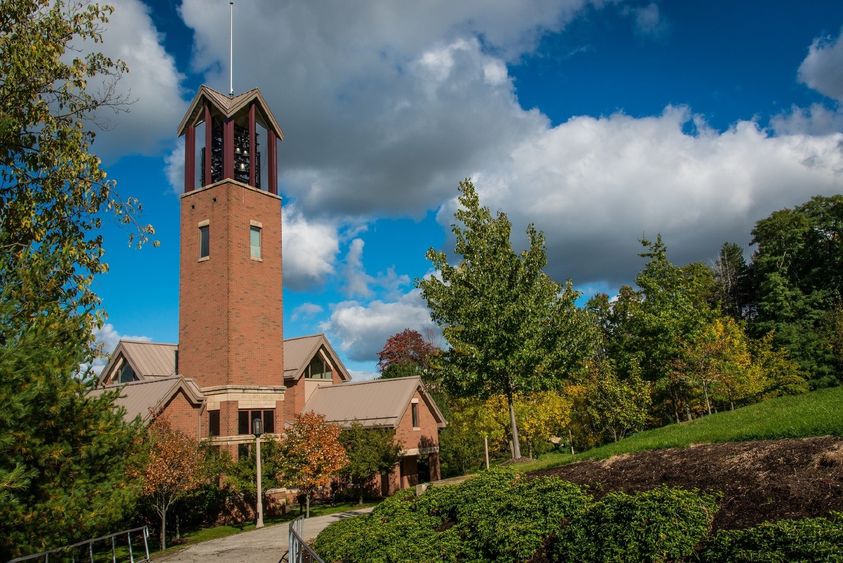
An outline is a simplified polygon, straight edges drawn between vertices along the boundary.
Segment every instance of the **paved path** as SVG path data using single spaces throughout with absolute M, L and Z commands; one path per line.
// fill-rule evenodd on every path
M 289 522 L 263 528 L 193 545 L 185 550 L 159 560 L 169 563 L 211 561 L 238 563 L 277 563 L 288 549 L 288 536 Z M 303 537 L 308 541 L 313 539 L 330 524 L 341 519 L 371 511 L 372 507 L 338 513 L 304 520 Z

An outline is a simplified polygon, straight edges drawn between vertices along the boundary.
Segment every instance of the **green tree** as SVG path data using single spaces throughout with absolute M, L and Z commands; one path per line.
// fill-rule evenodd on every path
M 79 364 L 86 359 L 86 351 L 78 339 L 79 318 L 59 314 L 35 318 L 24 328 L 15 324 L 19 309 L 4 290 L 0 304 L 0 326 L 4 330 L 0 348 L 0 462 L 0 558 L 4 560 L 64 545 L 114 529 L 130 514 L 139 494 L 138 485 L 125 477 L 138 441 L 140 427 L 124 424 L 121 412 L 113 408 L 114 392 L 91 397 L 88 381 L 78 375 Z
M 736 243 L 724 242 L 714 266 L 714 272 L 716 283 L 716 297 L 723 313 L 737 320 L 743 318 L 744 308 L 747 304 L 750 280 L 749 269 L 744 258 L 742 249 Z
M 137 200 L 118 201 L 114 193 L 114 182 L 107 179 L 98 157 L 89 151 L 95 135 L 90 129 L 95 110 L 106 107 L 120 108 L 125 101 L 116 96 L 115 83 L 127 67 L 95 51 L 86 55 L 70 49 L 71 45 L 99 43 L 101 27 L 113 9 L 92 3 L 34 0 L 1 0 L 0 15 L 0 283 L 18 303 L 16 322 L 22 323 L 57 306 L 78 312 L 89 330 L 100 318 L 92 314 L 99 301 L 89 288 L 94 274 L 105 271 L 101 236 L 95 233 L 101 224 L 101 212 L 107 209 L 117 212 L 121 222 L 134 223 L 138 206 Z M 130 235 L 135 242 L 144 243 L 154 230 L 149 225 Z M 95 92 L 88 85 L 94 81 L 104 85 Z
M 437 274 L 418 282 L 433 318 L 442 328 L 449 347 L 444 354 L 443 380 L 449 391 L 458 396 L 475 396 L 483 398 L 498 394 L 505 395 L 508 404 L 514 457 L 520 457 L 520 444 L 513 401 L 516 394 L 556 388 L 580 367 L 592 344 L 587 317 L 574 306 L 577 295 L 570 282 L 562 287 L 545 274 L 546 258 L 543 235 L 531 225 L 527 228 L 528 249 L 518 254 L 511 246 L 511 223 L 503 211 L 493 216 L 488 208 L 482 207 L 475 187 L 468 179 L 459 184 L 459 207 L 452 230 L 456 240 L 455 252 L 460 258 L 458 265 L 450 265 L 446 252 L 430 249 L 427 254 Z
M 85 55 L 74 49 L 81 45 L 95 46 L 112 9 L 95 3 L 36 0 L 0 0 L 0 289 L 0 398 L 5 403 L 0 418 L 0 481 L 4 487 L 1 505 L 0 555 L 11 555 L 55 546 L 111 529 L 132 508 L 137 491 L 122 475 L 132 451 L 136 433 L 113 408 L 114 394 L 88 395 L 92 387 L 91 373 L 79 373 L 79 365 L 91 362 L 90 330 L 102 320 L 90 285 L 94 275 L 107 269 L 102 260 L 101 216 L 109 210 L 116 212 L 121 222 L 134 224 L 140 229 L 129 242 L 146 242 L 153 228 L 136 225 L 137 200 L 119 201 L 96 156 L 90 150 L 94 135 L 90 128 L 97 109 L 122 106 L 113 88 L 126 65 L 95 52 Z M 93 82 L 103 86 L 94 93 Z
M 755 316 L 748 327 L 756 338 L 774 331 L 774 347 L 786 349 L 791 358 L 797 362 L 815 387 L 840 382 L 841 358 L 834 353 L 833 328 L 835 324 L 833 311 L 840 306 L 843 289 L 843 195 L 826 197 L 818 196 L 795 208 L 776 211 L 754 225 L 752 243 L 757 246 L 751 268 L 756 290 L 754 302 Z
M 278 445 L 276 457 L 273 461 L 278 472 L 276 480 L 288 487 L 299 489 L 306 497 L 306 517 L 310 517 L 310 500 L 314 492 L 327 486 L 331 481 L 345 466 L 348 462 L 345 450 L 339 440 L 340 426 L 325 422 L 325 417 L 308 411 L 297 416 L 293 424 L 287 428 Z
M 400 460 L 401 446 L 394 440 L 394 432 L 389 429 L 373 428 L 367 428 L 355 421 L 351 426 L 343 428 L 339 436 L 339 441 L 345 449 L 348 460 L 348 464 L 341 472 L 358 491 L 359 504 L 363 504 L 363 497 L 367 482 L 374 476 L 391 470 Z
M 648 419 L 648 411 L 651 401 L 649 385 L 636 373 L 626 380 L 619 379 L 610 363 L 605 361 L 595 361 L 589 367 L 588 376 L 585 382 L 584 397 L 585 414 L 595 432 L 607 435 L 617 442 L 629 433 L 643 429 Z

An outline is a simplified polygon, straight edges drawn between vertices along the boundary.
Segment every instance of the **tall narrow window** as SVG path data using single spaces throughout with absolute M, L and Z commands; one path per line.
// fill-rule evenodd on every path
M 205 258 L 209 257 L 209 225 L 203 225 L 199 227 L 199 241 L 200 253 L 199 258 Z
M 214 410 L 209 412 L 209 436 L 220 436 L 220 410 Z
M 258 226 L 251 225 L 250 228 L 250 257 L 253 259 L 261 259 L 261 233 L 262 229 Z
M 412 425 L 415 429 L 419 427 L 419 410 L 418 403 L 414 402 L 412 405 Z

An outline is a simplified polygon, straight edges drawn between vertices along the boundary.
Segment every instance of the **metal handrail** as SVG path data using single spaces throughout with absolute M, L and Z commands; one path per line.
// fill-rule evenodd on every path
M 290 563 L 324 563 L 323 560 L 302 537 L 302 533 L 304 516 L 301 516 L 289 523 L 289 536 L 287 560 Z
M 92 563 L 94 562 L 94 543 L 111 539 L 112 562 L 116 563 L 116 548 L 117 544 L 115 540 L 118 536 L 126 535 L 129 552 L 130 563 L 141 563 L 150 561 L 148 540 L 149 534 L 147 526 L 143 526 L 100 537 L 82 541 L 77 543 L 46 551 L 13 559 L 7 563 L 14 563 L 33 560 L 43 558 L 45 563 L 49 563 L 51 554 L 61 554 L 87 545 L 89 558 Z M 141 559 L 135 559 L 132 544 L 131 533 L 142 532 L 145 558 Z M 71 554 L 71 555 L 75 562 L 75 556 Z

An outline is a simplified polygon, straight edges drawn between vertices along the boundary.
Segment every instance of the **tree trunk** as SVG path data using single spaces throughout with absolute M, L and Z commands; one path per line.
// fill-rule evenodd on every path
M 161 515 L 160 540 L 160 550 L 162 551 L 166 549 L 166 509 L 163 510 L 158 513 Z
M 512 451 L 513 459 L 520 459 L 521 455 L 520 444 L 514 406 L 514 402 L 511 393 L 507 393 L 507 399 L 509 408 L 512 440 Z
M 176 516 L 176 529 L 175 538 L 177 541 L 181 539 L 180 536 L 180 524 L 179 511 L 177 511 Z
M 306 518 L 310 518 L 310 493 L 309 491 L 306 495 Z
M 705 380 L 703 380 L 703 386 L 706 405 L 707 411 L 710 416 L 712 412 L 712 411 L 708 393 L 708 388 L 707 384 Z
M 569 443 L 571 455 L 575 455 L 575 453 L 571 429 L 569 427 L 568 431 Z

